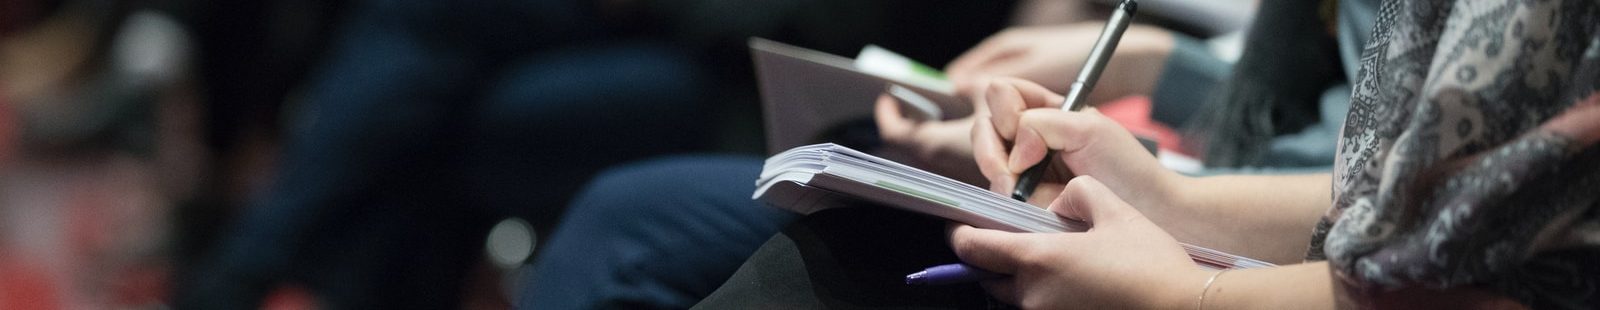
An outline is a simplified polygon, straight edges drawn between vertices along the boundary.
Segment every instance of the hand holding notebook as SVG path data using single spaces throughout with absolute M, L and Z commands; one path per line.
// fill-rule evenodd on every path
M 1061 217 L 1051 211 L 1013 200 L 996 193 L 908 166 L 833 144 L 819 144 L 795 148 L 769 158 L 764 166 L 753 197 L 772 206 L 806 214 L 829 208 L 850 205 L 849 201 L 870 201 L 886 206 L 939 217 L 981 228 L 1012 232 L 1050 233 L 1088 231 L 1089 223 Z M 1220 252 L 1202 247 L 1184 244 L 1183 248 L 1198 266 L 1210 268 L 1260 267 L 1272 265 L 1261 261 Z
M 1085 176 L 1070 181 L 1060 198 L 1051 203 L 1049 210 L 1063 218 L 1080 219 L 1093 228 L 1083 233 L 1023 234 L 959 225 L 949 235 L 954 252 L 966 263 L 982 269 L 1016 276 L 988 281 L 987 287 L 991 295 L 1009 304 L 1032 308 L 1060 308 L 1067 305 L 1088 308 L 1170 309 L 1176 306 L 1187 306 L 1195 286 L 1214 273 L 1189 263 L 1183 247 L 1174 238 L 1093 178 Z

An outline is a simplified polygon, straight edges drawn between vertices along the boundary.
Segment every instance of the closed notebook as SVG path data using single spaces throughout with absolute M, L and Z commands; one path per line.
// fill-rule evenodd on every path
M 870 201 L 881 205 L 934 216 L 983 228 L 1020 232 L 1050 233 L 1055 232 L 1080 232 L 1089 229 L 1085 223 L 1064 219 L 1047 210 L 1008 198 L 978 187 L 831 143 L 801 146 L 774 155 L 766 160 L 753 197 L 768 205 L 806 214 L 833 207 L 851 205 L 851 201 Z M 1265 267 L 1273 264 L 1183 243 L 1184 248 L 1198 265 L 1212 269 Z
M 752 38 L 749 43 L 761 92 L 769 155 L 795 147 L 820 142 L 839 142 L 828 138 L 830 133 L 854 121 L 871 120 L 876 97 L 887 92 L 900 99 L 908 113 L 932 120 L 960 118 L 972 113 L 971 104 L 964 99 L 953 95 L 952 87 L 937 71 L 883 49 L 870 46 L 864 49 L 856 60 L 759 38 Z

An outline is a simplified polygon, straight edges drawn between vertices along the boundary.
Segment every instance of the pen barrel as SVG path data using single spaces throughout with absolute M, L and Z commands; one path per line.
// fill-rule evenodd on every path
M 1087 105 L 1087 98 L 1107 65 L 1120 40 L 1131 21 L 1132 16 L 1137 6 L 1133 0 L 1124 0 L 1111 15 L 1106 26 L 1102 31 L 1096 42 L 1092 47 L 1088 56 L 1089 63 L 1084 64 L 1062 105 L 1062 109 L 1072 111 L 1080 110 Z
M 1089 84 L 1084 81 L 1076 81 L 1070 85 L 1065 98 L 1060 109 L 1067 111 L 1078 111 L 1083 109 L 1087 104 L 1087 97 L 1088 93 L 1087 89 Z
M 1047 151 L 1043 160 L 1023 171 L 1019 176 L 1012 194 L 1012 198 L 1019 201 L 1026 202 L 1032 194 L 1043 176 L 1044 172 L 1049 164 L 1053 159 L 1056 153 L 1054 150 Z
M 998 278 L 1007 276 L 985 270 L 965 264 L 957 263 L 931 267 L 924 270 L 907 276 L 906 281 L 907 284 L 925 285 L 938 285 L 962 283 L 966 283 Z
M 1090 51 L 1088 60 L 1083 66 L 1060 108 L 1069 111 L 1078 111 L 1087 106 L 1087 99 L 1101 73 L 1108 64 L 1123 34 L 1129 25 L 1138 4 L 1132 0 L 1123 0 L 1112 13 L 1095 44 Z M 1026 202 L 1033 192 L 1055 154 L 1055 150 L 1049 150 L 1042 161 L 1023 171 L 1019 176 L 1012 194 L 1013 199 Z

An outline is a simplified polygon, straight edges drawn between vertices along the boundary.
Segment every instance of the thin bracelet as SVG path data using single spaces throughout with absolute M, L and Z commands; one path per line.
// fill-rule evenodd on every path
M 1223 269 L 1214 273 L 1209 277 L 1204 286 L 1198 298 L 1195 309 L 1198 310 L 1203 310 L 1204 301 L 1207 293 L 1219 276 L 1231 269 Z

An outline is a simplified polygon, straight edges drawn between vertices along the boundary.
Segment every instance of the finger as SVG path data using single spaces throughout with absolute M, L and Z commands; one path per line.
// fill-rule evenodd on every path
M 1044 160 L 1049 148 L 1047 144 L 1036 130 L 1031 127 L 1023 126 L 1017 136 L 1009 155 L 1007 162 L 1007 166 L 1009 170 L 1018 171 L 1024 171 Z
M 1014 187 L 1016 176 L 1009 168 L 1007 160 L 1009 156 L 1005 147 L 990 121 L 988 117 L 975 117 L 971 135 L 973 147 L 973 155 L 980 172 L 990 183 L 990 190 L 1000 193 L 1009 193 Z
M 952 77 L 960 76 L 971 73 L 982 64 L 996 58 L 996 56 L 1006 54 L 1006 50 L 1013 50 L 1017 48 L 1013 34 L 1009 32 L 1001 32 L 984 40 L 954 60 L 946 66 L 946 74 Z
M 973 94 L 987 85 L 986 79 L 998 76 L 1016 76 L 1025 69 L 1032 68 L 1023 62 L 1028 56 L 1028 52 L 1024 49 L 1013 49 L 1003 51 L 999 54 L 977 63 L 972 67 L 950 75 L 953 86 L 958 94 Z
M 1009 78 L 992 78 L 984 91 L 984 97 L 990 108 L 991 117 L 995 130 L 1004 141 L 1013 141 L 1017 123 L 1022 112 L 1027 106 Z
M 1038 64 L 1035 62 L 1029 62 L 1028 55 L 1022 54 L 1015 54 L 1008 57 L 994 60 L 984 64 L 976 74 L 1000 77 L 1008 77 L 1031 81 L 1024 74 L 1037 69 Z
M 1013 42 L 1008 45 L 1002 46 L 992 50 L 979 57 L 970 58 L 966 62 L 958 63 L 953 62 L 950 68 L 954 70 L 952 74 L 959 76 L 968 77 L 985 74 L 993 74 L 997 72 L 993 70 L 997 64 L 1010 63 L 1022 58 L 1028 54 L 1026 49 Z
M 990 80 L 989 85 L 985 89 L 984 99 L 987 103 L 996 129 L 1004 140 L 1013 141 L 1018 119 L 1023 111 L 1034 108 L 1049 107 L 1058 107 L 1063 98 L 1032 82 L 1008 77 L 998 77 Z
M 959 258 L 966 263 L 990 271 L 1003 274 L 1015 274 L 1018 266 L 1018 259 L 1027 248 L 1026 236 L 1022 234 L 1006 232 L 997 230 L 976 228 L 969 225 L 960 225 L 951 231 L 949 239 L 953 249 Z
M 1016 287 L 1014 278 L 1005 278 L 1001 279 L 994 279 L 982 281 L 978 284 L 993 297 L 998 300 L 1009 305 L 1017 305 L 1020 298 L 1017 293 Z
M 1065 97 L 1052 91 L 1045 87 L 1035 82 L 1019 78 L 1012 77 L 1010 80 L 1019 93 L 1023 98 L 1029 109 L 1036 108 L 1051 108 L 1058 109 L 1064 101 Z
M 959 94 L 971 102 L 974 109 L 974 116 L 988 119 L 991 115 L 985 92 L 981 91 L 987 86 L 994 77 L 985 75 L 976 77 L 976 86 L 964 93 Z
M 879 130 L 880 137 L 883 137 L 887 141 L 893 142 L 908 138 L 914 130 L 915 122 L 905 117 L 901 114 L 899 101 L 889 94 L 886 93 L 879 96 L 875 103 L 874 118 Z
M 1050 109 L 1035 109 L 1024 112 L 1018 121 L 1018 131 L 1008 158 L 1008 170 L 1021 171 L 1041 161 L 1047 150 L 1058 150 L 1062 156 L 1077 152 L 1102 139 L 1108 134 L 1130 135 L 1124 130 L 1117 132 L 1120 127 L 1092 110 L 1080 112 L 1072 112 Z
M 1081 176 L 1070 180 L 1057 199 L 1051 203 L 1049 210 L 1063 217 L 1088 222 L 1099 228 L 1103 224 L 1114 225 L 1127 219 L 1142 216 L 1139 212 L 1129 205 L 1102 183 L 1090 176 Z
M 1573 146 L 1579 148 L 1594 144 L 1600 140 L 1600 92 L 1595 92 L 1584 98 L 1579 100 L 1573 105 L 1543 124 L 1541 128 L 1572 139 Z

